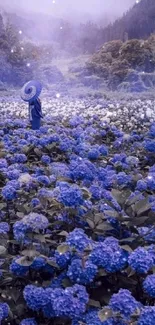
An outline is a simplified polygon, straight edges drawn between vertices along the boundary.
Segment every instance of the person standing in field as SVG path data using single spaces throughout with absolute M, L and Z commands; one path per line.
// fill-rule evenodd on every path
M 40 128 L 41 122 L 42 117 L 43 119 L 42 111 L 42 107 L 41 103 L 40 98 L 38 98 L 34 100 L 29 102 L 29 118 L 31 125 L 32 129 L 34 130 L 38 130 Z

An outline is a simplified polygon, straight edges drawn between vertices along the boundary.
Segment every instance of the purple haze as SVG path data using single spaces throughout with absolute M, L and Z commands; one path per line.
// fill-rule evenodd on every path
M 0 0 L 0 6 L 6 9 L 16 10 L 17 12 L 22 10 L 30 12 L 40 12 L 60 17 L 64 16 L 68 16 L 74 12 L 79 18 L 85 16 L 92 18 L 99 18 L 103 14 L 112 14 L 113 16 L 117 16 L 121 15 L 131 7 L 135 2 L 135 0 L 52 0 L 12 0 Z

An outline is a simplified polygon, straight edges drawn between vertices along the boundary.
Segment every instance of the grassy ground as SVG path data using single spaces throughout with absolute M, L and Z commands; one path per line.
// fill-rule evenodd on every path
M 148 99 L 149 100 L 155 100 L 155 92 L 153 91 L 146 92 L 138 94 L 136 93 L 131 94 L 127 93 L 119 92 L 105 91 L 105 89 L 95 90 L 91 89 L 88 87 L 73 87 L 69 89 L 68 94 L 69 97 L 74 99 L 79 98 L 84 99 L 88 99 L 88 97 L 90 101 L 98 98 L 103 99 L 109 101 L 117 101 L 119 102 L 120 100 L 127 101 L 137 100 L 139 99 L 144 100 Z M 3 92 L 3 94 L 2 95 L 0 91 L 0 102 L 3 101 L 8 102 L 15 101 L 21 101 L 20 96 L 20 89 L 15 89 L 17 90 L 8 90 L 8 92 Z M 55 98 L 54 92 L 56 95 L 56 88 L 55 90 L 50 87 L 49 88 L 49 89 L 42 92 L 41 98 L 44 99 L 50 99 Z M 61 88 L 60 90 L 61 98 L 62 96 L 64 97 L 65 96 L 61 94 Z M 51 88 L 54 91 L 52 92 L 51 93 Z
M 60 71 L 61 71 L 65 78 L 67 78 L 75 75 L 73 74 L 75 73 L 71 73 L 69 70 L 70 67 L 78 65 L 77 66 L 83 65 L 83 67 L 88 60 L 89 60 L 90 56 L 91 55 L 82 55 L 77 57 L 72 58 L 74 57 L 63 58 L 55 59 L 52 61 L 52 65 L 56 65 Z

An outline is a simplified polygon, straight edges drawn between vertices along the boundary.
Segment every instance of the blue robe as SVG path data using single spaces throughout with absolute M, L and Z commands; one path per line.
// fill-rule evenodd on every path
M 35 130 L 39 129 L 40 127 L 41 118 L 43 118 L 42 114 L 41 103 L 39 99 L 36 99 L 36 100 L 29 103 L 29 117 L 32 129 Z

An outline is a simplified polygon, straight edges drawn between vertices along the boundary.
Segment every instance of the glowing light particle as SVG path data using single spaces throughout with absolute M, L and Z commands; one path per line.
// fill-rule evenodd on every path
M 56 95 L 56 98 L 60 98 L 60 94 L 58 92 Z
M 22 32 L 23 31 L 19 30 L 19 34 L 22 34 Z

